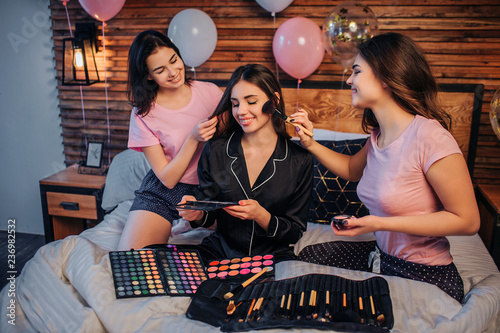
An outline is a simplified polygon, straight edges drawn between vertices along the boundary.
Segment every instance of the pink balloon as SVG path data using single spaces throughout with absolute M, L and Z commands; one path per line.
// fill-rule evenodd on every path
M 309 19 L 301 17 L 297 17 L 285 21 L 277 30 L 273 39 L 273 54 L 280 67 L 291 76 L 298 79 L 302 79 L 310 75 L 316 70 L 323 60 L 325 52 L 322 39 L 322 32 L 318 25 Z
M 79 0 L 80 4 L 86 12 L 96 19 L 104 22 L 109 20 L 115 16 L 122 8 L 126 0 Z

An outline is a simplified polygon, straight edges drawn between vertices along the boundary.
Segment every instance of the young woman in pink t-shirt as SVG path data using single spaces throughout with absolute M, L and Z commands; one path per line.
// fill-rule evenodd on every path
M 206 82 L 186 80 L 185 67 L 178 49 L 166 35 L 156 31 L 148 30 L 139 34 L 134 40 L 129 51 L 128 96 L 133 108 L 130 121 L 129 140 L 128 147 L 144 153 L 152 169 L 145 177 L 132 205 L 127 221 L 118 246 L 119 250 L 137 249 L 152 244 L 163 244 L 167 242 L 171 231 L 171 222 L 180 217 L 174 206 L 180 201 L 183 195 L 192 194 L 198 184 L 197 165 L 204 143 L 212 137 L 216 130 L 217 118 L 210 118 L 218 103 L 223 92 L 214 84 Z
M 380 256 L 380 269 L 375 271 L 385 274 L 405 277 L 434 284 L 460 302 L 463 296 L 463 284 L 450 254 L 448 241 L 446 235 L 473 235 L 479 230 L 480 221 L 472 184 L 465 161 L 456 142 L 449 132 L 450 117 L 439 108 L 437 101 L 438 86 L 423 53 L 410 38 L 396 33 L 387 33 L 375 37 L 361 44 L 347 84 L 351 86 L 352 106 L 365 109 L 362 124 L 367 133 L 371 128 L 371 136 L 362 150 L 353 156 L 339 154 L 326 148 L 298 130 L 302 144 L 328 169 L 342 178 L 359 182 L 357 189 L 358 195 L 369 210 L 370 215 L 347 221 L 348 228 L 335 230 L 336 235 L 351 236 L 375 232 L 378 247 L 372 255 Z M 312 123 L 308 120 L 306 111 L 300 110 L 291 116 L 312 131 Z

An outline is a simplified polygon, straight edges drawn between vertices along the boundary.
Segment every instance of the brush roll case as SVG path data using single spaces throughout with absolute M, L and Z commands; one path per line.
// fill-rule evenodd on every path
M 186 313 L 188 318 L 204 322 L 219 327 L 224 332 L 234 332 L 274 328 L 310 328 L 348 332 L 387 332 L 393 327 L 394 321 L 388 282 L 381 276 L 359 281 L 347 279 L 334 275 L 310 274 L 288 279 L 252 283 L 229 299 L 224 299 L 225 294 L 232 291 L 239 284 L 234 281 L 211 279 L 202 283 L 194 296 Z M 227 307 L 232 299 L 237 306 L 233 315 L 227 315 Z

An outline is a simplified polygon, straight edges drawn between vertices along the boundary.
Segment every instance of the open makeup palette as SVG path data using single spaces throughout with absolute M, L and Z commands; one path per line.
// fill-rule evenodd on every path
M 111 251 L 109 254 L 115 289 L 116 297 L 121 298 L 165 295 L 176 296 L 190 296 L 194 294 L 202 282 L 208 280 L 203 263 L 197 250 L 183 249 L 177 249 L 177 247 L 169 244 L 167 248 L 157 249 L 144 249 L 128 251 Z
M 248 278 L 252 275 L 261 272 L 265 267 L 268 270 L 261 276 L 264 278 L 274 277 L 274 257 L 271 253 L 266 255 L 259 255 L 228 259 L 211 261 L 208 265 L 207 272 L 209 278 L 218 278 L 223 279 L 227 278 L 236 279 L 240 278 L 244 279 Z

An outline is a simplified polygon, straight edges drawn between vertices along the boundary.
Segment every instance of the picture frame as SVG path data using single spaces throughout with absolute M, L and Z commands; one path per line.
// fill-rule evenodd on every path
M 87 147 L 85 163 L 85 167 L 96 168 L 101 168 L 103 160 L 104 142 L 90 141 L 89 140 Z

